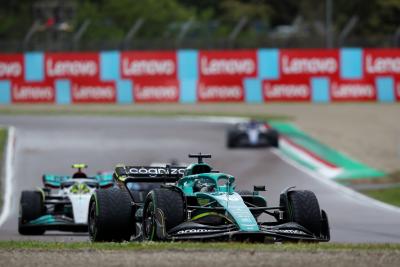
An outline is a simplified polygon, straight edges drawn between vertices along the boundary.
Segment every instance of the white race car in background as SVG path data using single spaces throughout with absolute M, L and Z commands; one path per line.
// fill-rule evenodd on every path
M 241 122 L 236 124 L 232 127 L 228 129 L 227 134 L 227 148 L 244 147 L 268 147 L 266 146 L 275 147 L 279 147 L 279 135 L 278 131 L 269 126 L 268 123 L 261 121 L 251 120 L 248 122 Z
M 84 164 L 75 164 L 71 166 L 78 170 L 71 176 L 53 175 L 43 174 L 43 188 L 33 191 L 25 191 L 21 192 L 19 219 L 19 224 L 18 229 L 20 234 L 25 235 L 39 235 L 44 234 L 46 230 L 70 231 L 75 232 L 88 232 L 88 219 L 89 201 L 94 191 L 98 188 L 112 187 L 114 183 L 112 173 L 108 172 L 101 172 L 94 176 L 89 177 L 81 170 L 88 167 Z

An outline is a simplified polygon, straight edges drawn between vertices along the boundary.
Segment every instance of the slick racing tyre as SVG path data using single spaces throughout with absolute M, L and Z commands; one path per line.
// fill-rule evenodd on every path
M 236 132 L 232 130 L 229 130 L 227 134 L 227 139 L 226 144 L 227 148 L 234 148 L 235 146 L 235 138 Z
M 91 198 L 89 206 L 89 217 L 88 219 L 90 240 L 94 242 L 107 242 L 114 241 L 116 242 L 129 241 L 135 230 L 136 225 L 134 219 L 130 196 L 128 192 L 124 189 L 113 187 L 114 188 L 102 189 L 97 189 Z
M 278 131 L 277 131 L 274 129 L 270 129 L 267 134 L 267 139 L 270 145 L 270 146 L 275 147 L 279 147 L 279 135 Z
M 321 212 L 318 201 L 314 193 L 308 190 L 300 191 L 295 190 L 288 192 L 288 202 L 289 206 L 287 211 L 289 215 L 288 219 L 301 225 L 311 232 L 317 237 L 319 237 L 321 232 Z
M 36 219 L 43 215 L 44 211 L 44 206 L 42 194 L 38 191 L 23 191 L 21 195 L 20 202 L 20 210 L 18 230 L 21 235 L 40 235 L 44 234 L 45 230 L 43 227 L 35 227 L 25 225 L 31 221 Z
M 142 228 L 144 240 L 154 241 L 158 240 L 161 241 L 166 239 L 166 234 L 169 230 L 183 222 L 185 219 L 185 212 L 184 201 L 180 192 L 164 188 L 154 189 L 147 195 L 143 211 L 143 221 Z

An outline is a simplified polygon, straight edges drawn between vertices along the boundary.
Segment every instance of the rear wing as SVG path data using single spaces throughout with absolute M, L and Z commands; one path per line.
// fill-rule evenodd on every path
M 49 188 L 57 189 L 62 188 L 62 185 L 65 185 L 66 182 L 71 181 L 72 184 L 76 182 L 74 180 L 71 176 L 61 175 L 54 175 L 44 174 L 42 177 L 44 187 Z M 86 179 L 94 180 L 92 181 L 98 183 L 100 188 L 105 188 L 110 187 L 114 185 L 113 173 L 111 172 L 102 172 L 93 177 L 88 177 L 84 179 Z
M 45 187 L 54 188 L 60 188 L 62 183 L 66 181 L 71 179 L 71 176 L 55 175 L 50 175 L 44 174 L 42 177 L 43 184 Z
M 164 167 L 140 166 L 120 166 L 115 168 L 115 174 L 118 179 L 122 181 L 129 182 L 175 182 L 182 178 L 187 167 L 168 166 Z

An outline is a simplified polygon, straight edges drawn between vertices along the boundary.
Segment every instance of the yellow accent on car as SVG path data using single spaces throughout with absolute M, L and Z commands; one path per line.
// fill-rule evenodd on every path
M 83 169 L 88 167 L 88 165 L 86 164 L 80 163 L 78 164 L 74 164 L 73 163 L 72 168 L 77 169 Z
M 199 214 L 195 216 L 192 218 L 190 219 L 193 221 L 203 218 L 207 216 L 217 216 L 222 218 L 230 222 L 231 223 L 233 223 L 231 219 L 230 219 L 226 216 L 222 214 L 215 212 L 206 212 Z
M 87 185 L 88 184 L 82 183 L 76 183 L 71 187 L 70 192 L 74 194 L 85 194 L 90 192 L 90 190 Z

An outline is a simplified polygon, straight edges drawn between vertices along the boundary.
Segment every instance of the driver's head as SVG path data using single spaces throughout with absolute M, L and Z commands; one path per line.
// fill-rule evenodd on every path
M 82 173 L 82 169 L 84 169 L 88 167 L 86 164 L 73 164 L 72 167 L 73 168 L 78 170 L 73 174 L 72 178 L 87 178 L 87 176 L 83 171 Z
M 214 184 L 200 181 L 201 180 L 196 180 L 193 187 L 193 191 L 196 192 L 213 192 L 215 188 Z
M 252 118 L 249 122 L 249 124 L 252 128 L 253 127 L 257 125 L 257 120 L 253 119 Z
M 77 172 L 73 174 L 72 178 L 87 178 L 87 175 L 80 170 L 77 171 Z

